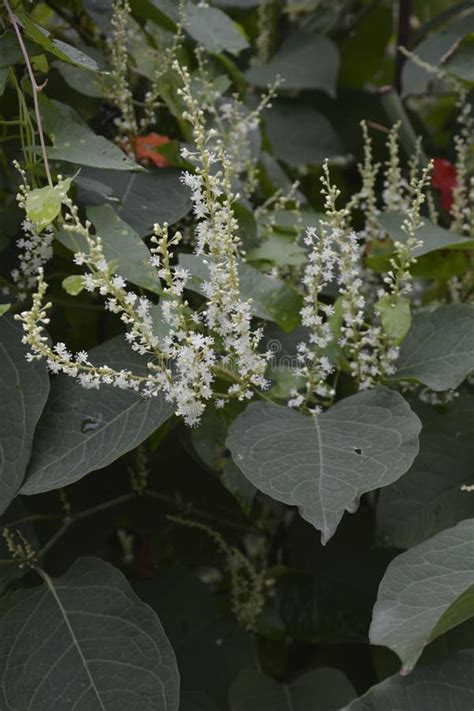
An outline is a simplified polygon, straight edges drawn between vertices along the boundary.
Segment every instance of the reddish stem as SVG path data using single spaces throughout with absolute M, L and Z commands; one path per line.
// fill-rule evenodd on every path
M 24 58 L 32 88 L 35 113 L 38 132 L 45 170 L 48 182 L 51 188 L 53 186 L 46 148 L 42 123 L 41 113 L 39 108 L 38 95 L 44 87 L 45 83 L 41 86 L 37 84 L 28 53 L 27 49 L 22 36 L 16 17 L 11 8 L 8 0 L 2 0 L 6 9 L 12 26 L 16 34 L 20 48 Z

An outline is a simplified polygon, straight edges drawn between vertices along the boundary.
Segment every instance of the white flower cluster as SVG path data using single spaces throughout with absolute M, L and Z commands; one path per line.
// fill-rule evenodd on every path
M 23 235 L 17 241 L 17 246 L 20 251 L 18 257 L 18 266 L 11 271 L 11 276 L 18 290 L 16 295 L 19 301 L 23 301 L 27 296 L 28 292 L 35 287 L 40 267 L 50 260 L 53 254 L 52 244 L 54 239 L 54 233 L 51 228 L 47 228 L 39 233 L 35 225 L 31 220 L 25 219 L 22 223 Z
M 310 330 L 309 342 L 299 344 L 298 351 L 301 367 L 299 374 L 305 378 L 306 394 L 293 390 L 289 405 L 295 407 L 303 406 L 318 410 L 319 403 L 328 404 L 334 396 L 334 387 L 328 380 L 335 368 L 329 354 L 330 345 L 337 345 L 341 350 L 345 363 L 360 389 L 372 387 L 382 378 L 392 373 L 399 349 L 388 338 L 366 293 L 367 281 L 363 261 L 364 238 L 368 238 L 368 224 L 373 240 L 377 222 L 367 223 L 361 233 L 354 232 L 350 223 L 351 208 L 358 205 L 358 199 L 341 208 L 335 204 L 341 193 L 330 181 L 328 166 L 326 162 L 321 179 L 324 200 L 325 218 L 319 222 L 319 228 L 307 229 L 305 241 L 310 250 L 302 281 L 305 289 L 304 304 L 301 310 L 302 323 Z M 402 242 L 395 242 L 395 254 L 391 261 L 391 269 L 383 280 L 385 287 L 378 290 L 377 295 L 379 299 L 390 297 L 393 303 L 411 291 L 410 267 L 415 260 L 413 253 L 422 243 L 417 237 L 417 231 L 422 224 L 420 211 L 425 198 L 424 192 L 429 183 L 431 164 L 417 177 L 414 171 L 406 192 L 410 198 L 403 229 L 407 238 Z M 332 318 L 335 313 L 334 307 L 323 300 L 324 290 L 330 283 L 338 285 L 338 318 Z M 370 145 L 362 171 L 366 173 L 367 192 L 372 192 L 376 173 L 371 166 Z M 393 158 L 396 154 L 393 144 L 397 134 L 393 131 L 389 139 L 393 177 L 398 175 L 399 165 Z M 371 202 L 372 217 L 376 218 L 376 202 Z
M 323 354 L 333 339 L 333 334 L 329 320 L 335 311 L 333 306 L 320 300 L 324 288 L 334 280 L 337 255 L 334 249 L 334 231 L 329 224 L 321 221 L 319 235 L 314 227 L 308 228 L 303 242 L 311 249 L 308 256 L 309 262 L 304 271 L 303 282 L 305 289 L 304 304 L 301 310 L 302 324 L 310 330 L 309 343 L 301 342 L 298 347 L 298 356 L 301 366 L 299 373 L 306 381 L 306 397 L 294 390 L 288 405 L 292 407 L 299 407 L 310 398 L 313 393 L 323 399 L 332 397 L 334 393 L 333 389 L 326 381 L 334 368 L 328 357 Z
M 36 284 L 39 269 L 49 261 L 53 254 L 52 244 L 54 239 L 54 233 L 52 228 L 48 227 L 40 231 L 32 220 L 26 218 L 22 223 L 22 229 L 23 233 L 16 243 L 19 250 L 18 259 L 18 266 L 11 271 L 11 276 L 17 290 L 16 297 L 19 301 L 23 301 Z M 27 196 L 30 190 L 25 172 L 15 160 L 14 165 L 20 174 L 22 179 L 16 199 L 20 208 L 25 209 Z
M 129 66 L 128 53 L 128 46 L 131 11 L 129 0 L 115 0 L 111 22 L 113 29 L 113 34 L 110 43 L 110 58 L 112 70 L 112 85 L 105 88 L 108 98 L 114 102 L 120 111 L 120 115 L 115 121 L 119 134 L 119 139 L 122 143 L 137 134 L 138 128 L 134 110 L 133 97 L 128 77 Z
M 264 110 L 270 107 L 280 82 L 280 78 L 262 95 L 256 108 L 251 110 L 240 100 L 238 94 L 223 98 L 207 65 L 199 47 L 195 52 L 198 68 L 193 74 L 189 87 L 206 119 L 205 124 L 209 150 L 216 152 L 220 148 L 228 158 L 234 184 L 238 181 L 239 189 L 249 198 L 257 187 L 258 179 L 257 163 L 259 155 L 260 136 L 258 132 Z
M 263 333 L 252 327 L 251 301 L 240 298 L 238 225 L 233 213 L 234 196 L 231 189 L 232 165 L 221 144 L 216 144 L 216 152 L 208 150 L 203 114 L 191 94 L 189 76 L 185 70 L 180 70 L 183 81 L 182 94 L 189 110 L 185 116 L 193 127 L 196 150 L 188 155 L 195 164 L 195 174 L 185 173 L 181 179 L 191 190 L 197 224 L 195 254 L 203 256 L 209 270 L 209 279 L 202 287 L 207 300 L 201 312 L 192 312 L 184 298 L 184 291 L 189 275 L 181 266 L 172 266 L 172 249 L 182 238 L 178 232 L 170 239 L 167 226 L 155 226 L 151 263 L 163 285 L 163 296 L 158 307 L 147 298 L 134 293 L 105 257 L 100 235 L 92 235 L 90 222 L 81 223 L 76 205 L 65 195 L 62 201 L 65 207 L 64 228 L 81 241 L 74 254 L 74 263 L 88 269 L 82 278 L 84 289 L 104 297 L 106 309 L 117 315 L 126 327 L 125 337 L 130 348 L 146 358 L 149 373 L 139 375 L 128 370 L 116 370 L 107 366 L 95 366 L 83 350 L 73 356 L 62 342 L 51 347 L 44 332 L 49 304 L 43 305 L 46 289 L 42 268 L 38 269 L 38 285 L 31 309 L 20 314 L 24 329 L 24 342 L 31 347 L 31 358 L 45 358 L 52 373 L 62 372 L 77 379 L 85 388 L 97 388 L 104 383 L 125 389 L 133 389 L 149 397 L 162 392 L 189 425 L 197 425 L 207 403 L 213 397 L 220 406 L 229 398 L 249 399 L 255 390 L 268 387 L 264 375 L 268 357 L 257 350 Z M 157 310 L 166 326 L 167 333 L 158 338 L 154 321 Z M 216 376 L 231 383 L 224 391 L 214 392 Z
M 391 269 L 383 279 L 393 300 L 412 291 L 412 280 L 409 268 L 416 262 L 415 251 L 424 244 L 417 236 L 417 231 L 424 225 L 421 216 L 421 208 L 425 200 L 425 189 L 430 185 L 432 162 L 427 167 L 423 169 L 419 178 L 415 174 L 410 181 L 410 192 L 412 197 L 402 225 L 402 230 L 406 236 L 403 242 L 397 241 L 393 244 L 397 254 L 390 261 Z
M 469 166 L 474 128 L 474 117 L 472 113 L 472 108 L 465 89 L 460 87 L 457 106 L 459 110 L 458 119 L 458 132 L 454 139 L 456 158 L 455 166 L 457 183 L 453 190 L 453 202 L 451 210 L 452 220 L 451 229 L 465 235 L 474 236 L 473 216 L 474 209 L 474 192 L 472 182 L 469 178 Z
M 206 132 L 204 112 L 200 108 L 191 91 L 190 77 L 187 70 L 175 65 L 183 81 L 183 88 L 179 91 L 188 109 L 184 117 L 191 123 L 196 151 L 186 153 L 187 158 L 195 164 L 195 174 L 185 173 L 182 180 L 191 190 L 194 214 L 199 221 L 195 230 L 197 255 L 204 255 L 209 272 L 209 279 L 203 285 L 203 290 L 208 300 L 203 316 L 207 329 L 221 341 L 225 355 L 219 358 L 218 363 L 225 370 L 235 370 L 239 376 L 239 382 L 233 383 L 227 392 L 240 398 L 250 398 L 252 394 L 251 386 L 264 388 L 268 385 L 264 375 L 267 358 L 257 351 L 262 334 L 260 329 L 253 330 L 251 324 L 251 304 L 249 300 L 242 300 L 240 290 L 238 249 L 239 245 L 238 224 L 233 213 L 233 203 L 238 196 L 232 194 L 231 181 L 233 167 L 230 159 L 219 142 L 211 152 L 207 142 L 215 137 L 214 131 Z
M 388 135 L 387 145 L 389 153 L 388 159 L 385 165 L 384 189 L 382 194 L 384 205 L 388 211 L 402 211 L 408 209 L 408 205 L 407 195 L 408 185 L 402 173 L 399 152 L 399 148 L 398 133 L 400 128 L 401 122 L 397 122 L 391 129 Z

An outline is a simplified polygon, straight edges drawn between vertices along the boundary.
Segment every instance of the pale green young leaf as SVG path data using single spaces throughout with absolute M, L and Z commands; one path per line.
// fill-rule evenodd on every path
M 427 643 L 439 634 L 467 619 L 474 614 L 474 519 L 467 519 L 456 526 L 445 530 L 395 558 L 388 568 L 380 585 L 369 634 L 371 643 L 388 647 L 398 655 L 406 671 L 413 668 Z M 450 609 L 462 595 L 463 605 Z
M 251 404 L 231 425 L 226 443 L 236 464 L 259 490 L 277 500 L 290 505 L 298 506 L 302 516 L 320 531 L 323 544 L 332 537 L 345 511 L 356 512 L 362 494 L 389 484 L 396 480 L 408 470 L 418 452 L 418 440 L 421 424 L 404 399 L 397 393 L 383 389 L 364 392 L 345 398 L 321 415 L 307 416 L 284 407 L 260 402 Z
M 68 178 L 64 180 L 61 186 L 57 185 L 52 187 L 47 186 L 29 191 L 26 198 L 25 205 L 25 211 L 28 219 L 34 223 L 39 231 L 50 225 L 59 214 L 61 209 L 62 200 L 61 193 L 67 192 L 73 180 Z
M 399 296 L 394 300 L 388 293 L 376 302 L 375 307 L 379 314 L 382 326 L 389 340 L 395 344 L 399 345 L 410 329 L 412 319 L 409 299 Z
M 11 307 L 11 303 L 7 303 L 5 304 L 0 304 L 0 316 L 2 316 L 9 311 Z
M 71 275 L 62 280 L 62 285 L 63 289 L 71 296 L 77 296 L 83 291 L 84 287 L 84 281 L 82 275 Z

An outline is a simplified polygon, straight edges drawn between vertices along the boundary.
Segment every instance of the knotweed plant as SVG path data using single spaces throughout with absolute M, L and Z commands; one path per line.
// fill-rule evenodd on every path
M 372 3 L 365 0 L 176 0 L 24 3 L 0 0 L 0 254 L 0 597 L 0 708 L 18 711 L 230 709 L 240 711 L 294 707 L 405 709 L 414 698 L 417 711 L 473 708 L 473 650 L 465 649 L 472 577 L 472 427 L 474 371 L 474 185 L 472 157 L 472 38 L 459 36 L 472 25 L 473 9 L 461 3 L 439 14 L 434 0 L 418 3 Z M 393 53 L 406 34 L 410 47 L 441 47 L 448 37 L 458 38 L 435 69 L 410 55 L 402 70 Z M 382 645 L 400 658 L 400 673 L 387 680 Z M 424 67 L 437 81 L 413 92 Z M 349 130 L 364 105 L 361 141 Z M 446 655 L 458 635 L 464 649 Z M 381 666 L 383 680 L 370 689 Z

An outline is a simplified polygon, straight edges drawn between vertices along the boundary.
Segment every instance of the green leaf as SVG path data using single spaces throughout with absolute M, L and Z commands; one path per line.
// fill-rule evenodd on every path
M 11 593 L 0 602 L 1 613 L 0 632 L 0 656 L 2 671 L 0 698 L 2 708 L 20 711 L 47 709 L 65 711 L 72 708 L 102 711 L 177 711 L 179 700 L 179 676 L 174 653 L 157 616 L 132 590 L 123 574 L 107 563 L 96 558 L 79 558 L 63 577 L 54 579 L 42 572 L 43 585 Z
M 336 90 L 336 82 L 339 65 L 339 55 L 335 44 L 325 37 L 305 32 L 301 30 L 295 30 L 286 39 L 268 64 L 253 67 L 246 72 L 246 76 L 250 84 L 265 87 L 275 81 L 278 75 L 283 79 L 282 89 L 319 89 L 327 93 L 331 96 L 335 96 Z
M 474 459 L 474 395 L 469 393 L 463 393 L 441 410 L 432 406 L 419 403 L 414 409 L 420 418 L 423 426 L 420 437 L 420 452 L 410 470 L 398 481 L 381 491 L 377 505 L 377 534 L 381 543 L 388 546 L 405 549 L 413 546 L 466 518 L 474 517 L 474 494 L 461 490 L 462 485 L 474 482 L 472 463 Z
M 10 310 L 11 306 L 10 302 L 6 304 L 0 304 L 0 317 L 2 316 Z
M 249 45 L 243 33 L 225 13 L 214 7 L 194 5 L 188 2 L 186 9 L 186 15 L 184 25 L 190 36 L 211 53 L 219 53 L 223 51 L 227 51 L 236 56 Z
M 472 683 L 472 671 L 474 663 L 474 650 L 462 650 L 440 663 L 432 666 L 419 666 L 408 676 L 395 675 L 374 686 L 361 697 L 344 707 L 341 711 L 462 711 L 472 708 L 474 704 L 474 687 Z
M 437 392 L 457 387 L 471 371 L 474 367 L 474 306 L 466 304 L 452 304 L 440 307 L 433 311 L 424 311 L 415 316 L 412 327 L 402 344 L 398 364 L 398 369 L 393 378 L 397 380 L 418 380 Z
M 274 156 L 292 166 L 312 164 L 322 164 L 325 159 L 341 155 L 343 150 L 340 140 L 328 119 L 313 107 L 296 103 L 294 99 L 290 101 L 281 100 L 272 102 L 272 108 L 264 113 L 267 134 L 272 147 L 272 151 Z M 298 126 L 298 132 L 294 131 L 294 126 Z
M 418 435 L 422 424 L 399 393 L 381 389 L 356 394 L 339 402 L 322 415 L 312 416 L 303 415 L 288 408 L 259 402 L 249 405 L 230 427 L 227 445 L 236 464 L 258 489 L 279 501 L 299 507 L 301 515 L 321 532 L 321 538 L 323 545 L 332 537 L 345 511 L 355 512 L 362 494 L 393 482 L 408 470 L 418 452 Z
M 71 179 L 66 179 L 61 186 L 57 185 L 50 187 L 48 186 L 32 190 L 28 193 L 25 203 L 25 209 L 27 217 L 34 222 L 39 232 L 49 225 L 50 225 L 60 212 L 62 200 L 61 194 L 64 190 L 67 193 L 72 181 Z
M 422 241 L 422 245 L 413 250 L 413 254 L 416 258 L 440 249 L 448 249 L 461 250 L 474 248 L 474 240 L 460 235 L 452 231 L 443 228 L 431 222 L 427 218 L 423 218 L 423 223 L 416 233 L 417 240 Z M 403 222 L 406 217 L 403 213 L 381 213 L 377 218 L 392 240 L 405 243 L 407 239 L 407 235 L 402 228 Z
M 163 168 L 144 173 L 128 173 L 116 171 L 105 171 L 88 169 L 80 172 L 85 176 L 99 181 L 110 187 L 120 202 L 111 204 L 121 219 L 129 225 L 142 237 L 151 233 L 155 223 L 172 225 L 185 216 L 191 208 L 190 194 L 188 189 L 180 180 L 181 171 L 170 168 Z
M 172 569 L 162 569 L 156 580 L 140 583 L 135 586 L 141 598 L 158 611 L 165 630 L 176 653 L 181 677 L 181 692 L 200 692 L 214 701 L 219 709 L 226 707 L 229 687 L 241 668 L 255 668 L 257 664 L 257 652 L 254 639 L 240 627 L 204 584 L 185 568 L 176 567 Z M 208 711 L 204 705 L 202 711 Z
M 470 13 L 464 13 L 464 15 L 441 30 L 432 34 L 416 46 L 411 48 L 418 57 L 429 64 L 439 66 L 444 58 L 456 45 L 462 37 L 474 31 L 474 16 Z M 404 97 L 409 94 L 420 93 L 426 90 L 427 85 L 433 80 L 433 75 L 408 58 L 404 65 L 402 73 L 402 96 Z
M 47 399 L 49 390 L 49 380 L 45 364 L 38 361 L 29 362 L 25 359 L 29 349 L 21 343 L 23 331 L 8 315 L 0 319 L 0 514 L 5 511 L 21 486 L 32 450 L 33 437 L 37 423 Z
M 102 98 L 106 92 L 107 89 L 111 87 L 113 80 L 112 75 L 102 72 L 91 72 L 82 68 L 60 61 L 56 61 L 53 65 L 57 70 L 68 85 L 76 91 L 86 96 L 94 98 Z
M 248 250 L 245 257 L 247 262 L 268 262 L 280 267 L 294 266 L 299 267 L 306 262 L 306 250 L 295 241 L 294 236 L 275 231 L 257 247 Z
M 32 455 L 22 493 L 28 495 L 63 487 L 83 477 L 90 472 L 104 467 L 135 447 L 148 437 L 171 416 L 173 409 L 161 396 L 145 398 L 136 393 L 119 389 L 109 385 L 102 385 L 99 390 L 84 389 L 75 379 L 59 374 L 52 381 L 50 397 L 36 431 Z M 146 363 L 126 345 L 123 336 L 119 336 L 91 350 L 90 359 L 97 365 L 106 364 L 119 370 L 123 368 L 139 373 L 146 372 Z
M 390 340 L 396 344 L 400 344 L 410 329 L 412 319 L 409 299 L 398 296 L 394 302 L 391 296 L 387 294 L 376 302 L 375 307 L 379 314 L 384 331 Z
M 358 19 L 356 31 L 348 32 L 341 45 L 341 70 L 339 80 L 340 84 L 344 86 L 362 87 L 369 82 L 380 84 L 381 74 L 388 63 L 386 50 L 393 30 L 393 19 L 390 7 L 374 4 Z
M 71 275 L 62 280 L 62 285 L 63 289 L 71 296 L 77 296 L 83 291 L 84 287 L 84 281 L 82 275 Z
M 472 33 L 459 44 L 443 65 L 443 69 L 463 80 L 471 83 L 474 82 L 474 70 L 473 66 L 474 52 L 473 34 Z
M 229 703 L 231 711 L 308 711 L 313 708 L 322 711 L 335 711 L 355 697 L 355 690 L 345 675 L 340 670 L 329 668 L 320 668 L 308 672 L 299 677 L 291 684 L 283 685 L 262 673 L 257 671 L 249 671 L 245 670 L 240 673 L 230 690 Z
M 8 30 L 0 37 L 0 68 L 4 69 L 23 61 L 23 55 L 20 48 L 16 34 L 12 31 Z M 25 45 L 30 57 L 37 55 L 41 50 L 37 45 L 25 39 Z
M 104 254 L 108 262 L 116 262 L 116 271 L 131 283 L 156 293 L 161 294 L 160 281 L 155 270 L 150 263 L 151 254 L 145 244 L 136 232 L 117 215 L 110 205 L 99 206 L 87 209 L 87 215 L 95 227 L 102 240 Z M 70 250 L 76 250 L 82 246 L 77 237 L 64 230 L 57 235 L 57 239 Z
M 97 63 L 93 59 L 74 47 L 60 40 L 52 38 L 51 34 L 44 28 L 33 22 L 27 14 L 16 9 L 15 13 L 27 36 L 41 47 L 61 60 L 94 71 L 98 69 Z
M 238 268 L 242 300 L 252 299 L 251 310 L 253 315 L 266 320 L 275 321 L 284 331 L 291 331 L 300 321 L 299 313 L 301 306 L 301 297 L 295 290 L 278 280 L 269 277 L 244 262 L 240 262 Z M 179 258 L 180 263 L 195 279 L 187 287 L 203 294 L 201 283 L 209 278 L 208 268 L 204 263 L 202 257 L 182 253 Z
M 426 644 L 439 634 L 467 619 L 474 614 L 474 572 L 472 564 L 473 557 L 474 519 L 468 519 L 440 533 L 397 557 L 389 566 L 380 585 L 369 635 L 371 643 L 388 647 L 398 655 L 403 664 L 403 669 L 408 671 L 414 667 Z M 453 614 L 449 613 L 450 607 L 471 588 L 469 600 Z M 436 635 L 435 630 L 446 613 L 450 615 L 448 624 L 444 625 Z
M 112 170 L 131 171 L 140 171 L 144 173 L 144 169 L 133 160 L 129 158 L 115 145 L 100 135 L 95 134 L 71 107 L 56 101 L 50 101 L 41 94 L 41 108 L 45 131 L 54 145 L 46 147 L 49 159 L 81 165 Z M 39 153 L 39 149 L 35 146 L 34 150 Z

